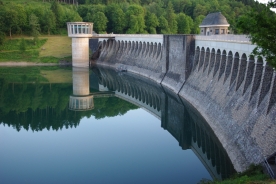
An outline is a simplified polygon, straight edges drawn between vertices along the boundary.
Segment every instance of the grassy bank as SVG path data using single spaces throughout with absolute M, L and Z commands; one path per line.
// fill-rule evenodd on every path
M 216 181 L 218 180 L 213 181 L 209 181 L 203 180 L 198 183 L 201 184 L 276 184 L 276 180 L 272 180 L 267 174 L 264 174 L 263 169 L 263 167 L 259 165 L 251 165 L 247 170 L 241 173 L 238 173 L 231 177 L 231 178 L 221 181 Z
M 67 36 L 40 36 L 37 41 L 30 37 L 19 37 L 11 39 L 6 39 L 3 45 L 0 46 L 0 62 L 8 62 L 12 61 L 17 62 L 23 61 L 27 62 L 50 63 L 57 63 L 61 60 L 71 62 L 71 56 L 72 52 L 71 47 L 71 39 Z

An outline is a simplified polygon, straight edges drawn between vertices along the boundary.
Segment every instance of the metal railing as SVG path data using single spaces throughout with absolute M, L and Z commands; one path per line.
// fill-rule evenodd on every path
M 83 37 L 81 36 L 91 37 L 93 32 L 93 23 L 87 22 L 67 22 L 67 26 L 68 36 L 71 37 Z
M 264 158 L 264 162 L 263 162 L 267 170 L 267 171 L 270 176 L 270 177 L 274 179 L 275 177 L 274 173 L 268 162 L 266 158 Z
M 263 160 L 260 164 L 264 164 L 265 167 L 268 173 L 272 179 L 274 179 L 274 175 L 275 176 L 273 171 L 268 162 L 266 158 L 262 152 L 259 146 L 256 147 L 259 152 L 261 153 L 261 158 L 262 156 Z M 247 140 L 249 136 L 250 137 L 249 133 L 246 131 L 244 127 L 242 127 L 242 129 L 246 135 L 247 136 Z
M 251 44 L 250 37 L 249 39 L 248 35 L 235 35 L 230 34 L 226 35 L 211 35 L 207 36 L 203 35 L 196 35 L 196 40 L 203 40 L 218 41 L 229 42 L 233 42 L 244 43 Z

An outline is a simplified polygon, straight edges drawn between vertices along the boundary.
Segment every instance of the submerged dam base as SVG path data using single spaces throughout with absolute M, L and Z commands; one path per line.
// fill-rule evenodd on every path
M 194 35 L 163 35 L 163 43 L 159 43 L 146 41 L 130 41 L 111 39 L 104 40 L 99 43 L 96 59 L 91 62 L 94 64 L 109 67 L 121 71 L 125 71 L 140 75 L 161 84 L 165 91 L 173 92 L 179 96 L 182 101 L 197 109 L 212 129 L 227 153 L 237 172 L 241 172 L 248 168 L 249 164 L 258 164 L 269 158 L 276 153 L 276 104 L 276 77 L 274 69 L 269 66 L 260 59 L 256 59 L 246 53 L 241 53 L 235 52 L 236 48 L 232 50 L 213 48 L 214 42 L 210 42 L 210 46 L 204 47 L 198 46 L 196 36 Z

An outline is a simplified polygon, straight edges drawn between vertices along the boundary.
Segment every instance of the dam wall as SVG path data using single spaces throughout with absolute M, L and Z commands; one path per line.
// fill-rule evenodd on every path
M 110 39 L 101 41 L 99 46 L 100 50 L 99 57 L 97 61 L 97 64 L 111 67 L 120 71 L 125 70 L 140 75 L 142 75 L 155 81 L 160 83 L 164 77 L 166 72 L 165 67 L 166 67 L 164 62 L 160 62 L 162 58 L 162 44 L 160 43 L 160 39 L 150 39 L 145 41 L 141 41 L 133 39 L 127 42 L 124 37 L 118 37 L 120 38 Z
M 249 51 L 236 50 L 236 48 L 232 48 L 228 45 L 238 45 L 239 47 L 248 49 L 253 48 L 251 43 L 246 42 L 242 43 L 236 43 L 235 41 L 219 40 L 203 40 L 194 35 L 163 35 L 163 44 L 144 41 L 131 41 L 111 39 L 102 41 L 99 46 L 99 57 L 96 61 L 96 65 L 107 66 L 122 71 L 122 70 L 141 75 L 161 84 L 164 90 L 172 92 L 179 96 L 182 102 L 198 110 L 217 136 L 230 158 L 235 168 L 238 172 L 243 171 L 252 163 L 260 163 L 276 152 L 276 108 L 275 104 L 276 100 L 276 77 L 274 69 L 269 66 L 262 58 L 258 59 L 249 55 Z
M 213 129 L 235 166 L 237 171 L 242 171 L 248 167 L 248 163 L 259 163 L 276 152 L 275 142 L 276 138 L 275 107 L 275 72 L 271 67 L 259 60 L 255 61 L 252 57 L 247 58 L 244 54 L 241 58 L 232 56 L 231 53 L 220 55 L 219 52 L 211 54 L 207 52 L 202 52 L 196 49 L 195 58 L 195 64 L 192 73 L 186 81 L 179 93 L 183 100 L 193 105 L 202 115 Z M 210 55 L 214 55 L 214 59 L 207 59 Z

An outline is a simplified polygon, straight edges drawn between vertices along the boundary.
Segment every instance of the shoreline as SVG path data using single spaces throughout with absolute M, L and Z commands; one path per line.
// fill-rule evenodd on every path
M 68 63 L 66 62 L 62 62 L 62 61 L 58 63 L 46 63 L 30 62 L 24 62 L 26 61 L 22 62 L 9 61 L 5 62 L 0 62 L 0 66 L 49 66 L 64 65 L 64 66 L 66 65 L 70 65 L 73 63 L 69 62 Z

